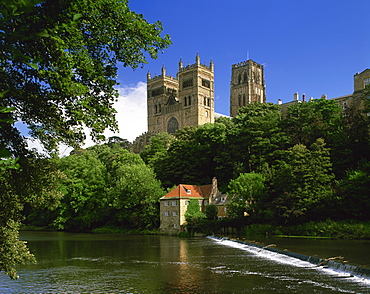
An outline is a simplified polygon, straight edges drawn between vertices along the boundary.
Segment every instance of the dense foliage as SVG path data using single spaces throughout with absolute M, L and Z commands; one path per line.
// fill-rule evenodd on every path
M 152 171 L 142 160 L 139 155 L 134 154 L 116 144 L 112 146 L 104 145 L 98 145 L 75 153 L 60 159 L 58 163 L 59 170 L 63 175 L 59 188 L 63 196 L 58 206 L 53 212 L 43 209 L 35 209 L 30 211 L 27 220 L 29 224 L 46 226 L 50 228 L 74 231 L 85 231 L 104 226 L 110 226 L 140 229 L 151 229 L 159 227 L 159 198 L 164 195 L 164 191 Z
M 250 222 L 284 224 L 301 223 L 313 220 L 338 219 L 348 219 L 369 220 L 369 215 L 365 212 L 370 210 L 369 195 L 370 172 L 369 167 L 370 153 L 369 118 L 366 114 L 369 110 L 367 98 L 363 101 L 365 108 L 358 109 L 348 108 L 345 113 L 334 100 L 318 99 L 305 103 L 297 103 L 289 107 L 286 115 L 283 119 L 279 106 L 271 104 L 251 104 L 240 109 L 237 117 L 217 119 L 216 123 L 178 130 L 171 144 L 155 152 L 154 143 L 158 145 L 159 137 L 154 137 L 145 154 L 145 162 L 151 162 L 157 177 L 166 188 L 180 183 L 209 184 L 213 176 L 217 177 L 221 191 L 229 193 L 228 211 L 232 217 L 245 218 Z
M 113 105 L 118 96 L 115 87 L 118 64 L 134 68 L 147 62 L 147 57 L 156 58 L 158 53 L 170 45 L 169 36 L 161 37 L 162 29 L 161 23 L 157 22 L 150 24 L 141 15 L 130 11 L 126 0 L 60 0 L 0 0 L 0 174 L 0 270 L 6 272 L 11 278 L 16 278 L 15 264 L 34 259 L 24 243 L 18 240 L 18 230 L 21 219 L 20 213 L 23 208 L 28 209 L 32 206 L 46 205 L 52 207 L 56 205 L 60 194 L 57 189 L 59 173 L 53 161 L 43 158 L 27 149 L 27 139 L 17 129 L 15 122 L 22 123 L 28 126 L 31 138 L 40 140 L 46 151 L 52 153 L 62 143 L 77 147 L 85 139 L 84 128 L 88 128 L 93 138 L 97 141 L 103 139 L 102 132 L 108 128 L 116 131 L 117 127 Z M 83 223 L 91 222 L 84 216 Z

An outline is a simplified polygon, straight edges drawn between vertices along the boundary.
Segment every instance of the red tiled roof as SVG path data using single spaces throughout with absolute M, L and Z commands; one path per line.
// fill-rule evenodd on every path
M 181 184 L 177 186 L 172 190 L 161 198 L 162 199 L 175 198 L 208 198 L 212 190 L 212 185 L 204 185 L 202 186 L 190 185 Z

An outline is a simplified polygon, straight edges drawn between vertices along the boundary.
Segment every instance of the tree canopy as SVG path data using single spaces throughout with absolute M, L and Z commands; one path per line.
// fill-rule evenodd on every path
M 171 42 L 168 35 L 162 36 L 161 22 L 149 23 L 142 16 L 130 10 L 126 0 L 63 0 L 59 1 L 47 0 L 31 0 L 27 1 L 11 0 L 0 0 L 0 174 L 1 190 L 0 199 L 2 204 L 0 216 L 0 268 L 13 278 L 16 278 L 15 264 L 33 259 L 23 242 L 18 241 L 18 230 L 20 225 L 22 209 L 26 206 L 46 202 L 54 203 L 58 198 L 57 186 L 53 182 L 59 173 L 55 169 L 55 164 L 49 159 L 40 159 L 36 153 L 28 150 L 26 141 L 13 122 L 21 122 L 29 128 L 31 137 L 40 140 L 48 152 L 56 151 L 60 142 L 76 148 L 85 139 L 84 128 L 88 128 L 95 141 L 103 140 L 104 129 L 118 130 L 113 105 L 118 96 L 115 87 L 118 65 L 135 68 L 146 63 L 148 58 L 156 58 L 160 52 L 168 47 Z M 98 173 L 90 176 L 99 177 L 105 169 L 97 167 Z M 75 183 L 74 189 L 84 188 L 80 184 Z M 97 193 L 90 188 L 89 196 Z M 84 218 L 84 223 L 92 221 Z
M 49 151 L 55 149 L 60 142 L 73 146 L 82 142 L 85 137 L 83 127 L 89 128 L 94 139 L 102 139 L 101 135 L 106 128 L 117 129 L 113 104 L 117 98 L 116 81 L 118 65 L 135 68 L 146 63 L 148 54 L 151 58 L 156 58 L 158 53 L 170 45 L 169 35 L 161 36 L 162 27 L 160 22 L 148 23 L 142 16 L 130 10 L 127 1 L 108 0 L 20 1 L 12 0 L 0 5 L 0 37 L 1 41 L 0 64 L 0 93 L 4 93 L 0 107 L 14 107 L 14 120 L 23 122 L 30 128 L 32 137 L 39 139 Z M 20 147 L 15 140 L 19 136 L 13 126 L 7 125 L 2 134 L 1 140 L 12 147 L 13 152 L 19 151 Z

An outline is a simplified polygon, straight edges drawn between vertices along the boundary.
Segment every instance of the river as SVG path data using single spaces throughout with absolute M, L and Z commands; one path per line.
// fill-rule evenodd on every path
M 228 241 L 224 241 L 208 238 L 183 239 L 169 236 L 146 236 L 110 234 L 77 234 L 58 232 L 21 232 L 21 239 L 26 240 L 30 249 L 35 255 L 38 261 L 36 265 L 30 264 L 18 267 L 19 280 L 12 281 L 1 272 L 0 279 L 0 293 L 370 293 L 370 280 L 352 276 L 321 267 L 316 267 L 306 262 L 279 254 L 269 253 L 262 250 Z M 302 253 L 324 257 L 336 256 L 346 252 L 351 253 L 357 264 L 368 265 L 370 245 L 368 241 L 297 240 L 285 239 L 262 240 L 267 244 L 272 241 L 282 247 Z

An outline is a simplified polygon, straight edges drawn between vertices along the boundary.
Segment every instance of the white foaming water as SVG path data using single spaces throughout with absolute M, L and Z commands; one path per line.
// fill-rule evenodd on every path
M 245 244 L 233 241 L 229 239 L 220 239 L 210 236 L 208 238 L 213 240 L 218 243 L 230 247 L 237 248 L 255 255 L 263 259 L 267 259 L 279 263 L 301 268 L 313 269 L 318 271 L 324 274 L 336 277 L 345 277 L 349 281 L 363 284 L 370 287 L 370 279 L 354 276 L 346 272 L 334 270 L 333 269 L 321 266 L 317 266 L 307 261 L 303 261 L 299 259 L 279 253 L 271 251 Z M 314 281 L 310 281 L 314 283 Z

